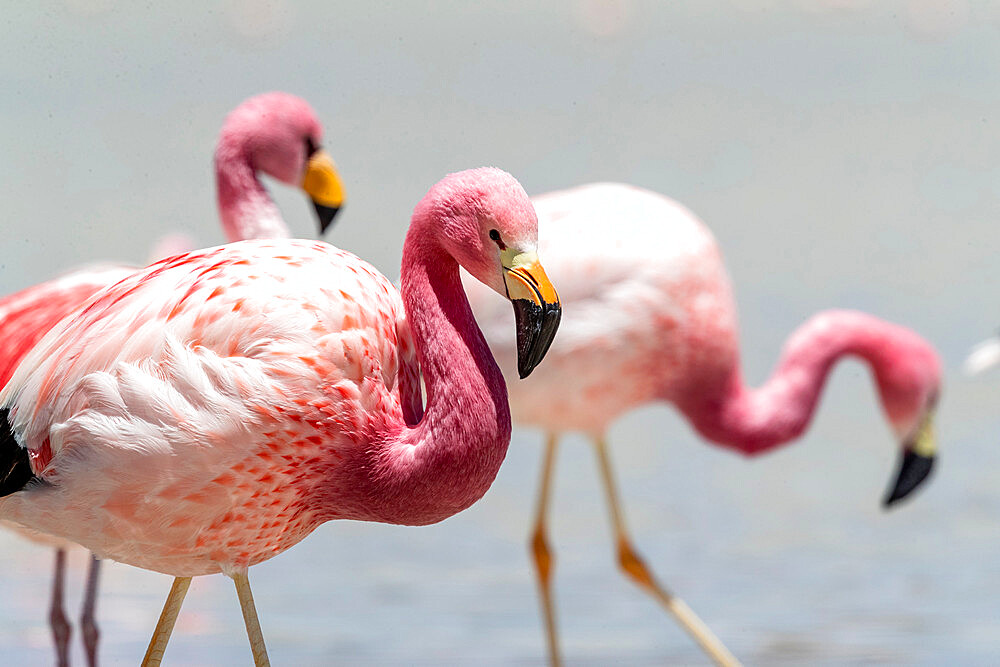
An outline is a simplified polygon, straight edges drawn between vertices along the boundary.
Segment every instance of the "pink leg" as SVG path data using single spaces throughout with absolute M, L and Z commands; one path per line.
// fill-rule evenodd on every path
M 69 667 L 69 642 L 71 634 L 71 628 L 63 609 L 63 603 L 66 553 L 64 549 L 56 549 L 55 568 L 49 618 L 56 648 L 57 666 L 62 667 Z
M 552 593 L 552 572 L 554 568 L 554 557 L 548 543 L 547 534 L 547 519 L 557 443 L 557 437 L 553 432 L 546 436 L 545 451 L 537 506 L 535 526 L 532 534 L 530 547 L 536 571 L 545 625 L 550 667 L 560 667 L 562 663 L 559 648 L 556 615 Z
M 740 663 L 684 601 L 673 594 L 658 581 L 634 548 L 626 530 L 616 487 L 610 465 L 605 439 L 601 435 L 594 443 L 608 503 L 617 547 L 619 569 L 642 589 L 657 599 L 679 624 L 699 645 L 706 654 L 720 667 L 738 667 Z
M 247 574 L 243 573 L 233 575 L 234 582 L 236 587 L 252 651 L 255 667 L 270 667 L 270 664 L 260 626 Z
M 140 667 L 160 667 L 167 644 L 171 635 L 184 599 L 191 583 L 191 577 L 175 577 L 175 578 L 142 662 Z
M 86 585 L 84 601 L 81 619 L 81 629 L 88 666 L 97 667 L 97 659 L 99 635 L 99 630 L 96 621 L 96 600 L 98 588 L 100 568 L 100 561 L 92 554 Z

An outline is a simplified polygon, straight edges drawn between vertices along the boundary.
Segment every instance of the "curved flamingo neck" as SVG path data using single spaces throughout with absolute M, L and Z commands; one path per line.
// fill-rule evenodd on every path
M 412 330 L 427 394 L 426 408 L 420 422 L 411 427 L 404 427 L 397 440 L 378 452 L 368 481 L 375 486 L 368 491 L 379 499 L 378 520 L 415 525 L 439 521 L 470 506 L 489 489 L 506 454 L 512 428 L 504 379 L 475 320 L 463 289 L 456 261 L 435 241 L 434 233 L 441 224 L 418 212 L 414 219 L 404 245 L 401 282 L 402 301 Z
M 289 238 L 291 235 L 276 206 L 258 178 L 251 159 L 241 147 L 242 142 L 238 133 L 222 134 L 215 156 L 218 207 L 224 231 L 230 242 L 261 238 Z
M 762 453 L 794 439 L 803 433 L 810 423 L 826 380 L 834 364 L 842 357 L 852 355 L 867 363 L 873 373 L 884 410 L 899 436 L 903 436 L 916 417 L 914 406 L 922 408 L 932 399 L 940 380 L 940 364 L 932 348 L 911 331 L 859 312 L 851 311 L 826 311 L 812 317 L 789 337 L 777 367 L 765 384 L 755 389 L 746 387 L 737 363 L 727 377 L 698 391 L 682 392 L 675 402 L 701 434 L 715 442 L 750 455 Z

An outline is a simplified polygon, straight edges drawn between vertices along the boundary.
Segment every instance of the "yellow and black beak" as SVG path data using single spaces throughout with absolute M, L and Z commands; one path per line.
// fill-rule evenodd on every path
M 883 507 L 888 508 L 907 496 L 927 480 L 933 469 L 936 456 L 936 440 L 933 427 L 933 410 L 929 410 L 915 433 L 904 443 L 895 483 L 883 499 Z
M 558 295 L 533 251 L 516 253 L 510 249 L 500 251 L 507 296 L 513 303 L 517 333 L 517 360 L 519 377 L 523 379 L 540 363 L 549 348 L 558 328 L 561 317 L 561 305 Z
M 321 233 L 324 234 L 343 205 L 345 198 L 344 188 L 331 156 L 323 149 L 314 152 L 309 159 L 302 183 L 302 188 L 310 197 L 315 207 L 320 224 Z

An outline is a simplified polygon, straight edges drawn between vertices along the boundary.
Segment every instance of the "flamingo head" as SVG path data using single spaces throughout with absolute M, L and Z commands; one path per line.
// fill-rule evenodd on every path
M 901 442 L 900 456 L 895 480 L 883 499 L 883 506 L 888 508 L 906 497 L 926 480 L 933 470 L 937 448 L 933 423 L 941 384 L 940 361 L 932 347 L 914 334 L 907 332 L 912 339 L 902 358 L 895 363 L 893 372 L 880 374 L 878 384 L 883 406 Z
M 310 105 L 299 97 L 281 92 L 272 92 L 251 97 L 233 110 L 227 117 L 221 131 L 216 154 L 217 169 L 229 158 L 245 159 L 252 168 L 291 186 L 300 188 L 310 197 L 319 219 L 321 230 L 325 232 L 344 203 L 345 195 L 342 181 L 330 156 L 322 147 L 323 128 Z
M 418 206 L 417 215 L 425 205 L 437 209 L 435 218 L 443 221 L 440 231 L 441 246 L 474 277 L 511 301 L 515 312 L 519 375 L 523 379 L 540 363 L 555 336 L 561 317 L 561 304 L 557 293 L 544 271 L 537 254 L 537 218 L 533 205 L 521 185 L 510 174 L 495 168 L 480 168 L 449 175 L 435 186 Z

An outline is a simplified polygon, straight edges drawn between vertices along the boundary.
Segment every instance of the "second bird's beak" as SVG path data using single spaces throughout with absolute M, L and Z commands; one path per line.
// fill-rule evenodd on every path
M 315 207 L 320 224 L 321 233 L 325 233 L 342 206 L 345 198 L 344 189 L 342 182 L 331 157 L 325 150 L 318 150 L 310 157 L 302 183 L 302 188 L 310 197 Z
M 903 447 L 895 483 L 883 500 L 883 506 L 888 508 L 904 498 L 921 485 L 929 476 L 933 468 L 936 452 L 936 440 L 933 428 L 933 410 L 929 410 L 914 435 L 907 440 Z
M 507 295 L 514 307 L 516 325 L 518 374 L 522 379 L 528 376 L 546 354 L 557 331 L 561 317 L 561 304 L 557 293 L 545 273 L 534 251 L 515 253 L 508 248 L 500 252 Z

